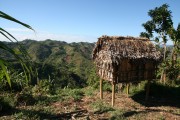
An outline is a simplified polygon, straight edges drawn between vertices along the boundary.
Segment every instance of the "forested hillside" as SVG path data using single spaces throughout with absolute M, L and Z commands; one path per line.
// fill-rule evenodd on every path
M 65 88 L 63 87 L 68 87 L 72 88 L 77 87 L 81 87 L 85 86 L 90 82 L 96 81 L 93 79 L 97 79 L 97 77 L 95 74 L 95 70 L 92 59 L 91 55 L 93 48 L 95 44 L 93 43 L 82 42 L 78 43 L 68 43 L 60 41 L 50 40 L 41 41 L 29 40 L 25 40 L 19 43 L 20 44 L 25 48 L 26 48 L 30 56 L 35 68 L 37 71 L 38 75 L 37 79 L 36 78 L 31 82 L 36 82 L 36 80 L 44 80 L 44 79 L 52 81 L 58 87 Z M 12 56 L 6 52 L 1 50 L 1 56 L 2 56 L 13 63 L 12 64 L 16 70 L 20 66 L 16 64 L 16 62 Z M 6 44 L 10 45 L 13 49 L 17 49 L 17 44 L 7 42 Z

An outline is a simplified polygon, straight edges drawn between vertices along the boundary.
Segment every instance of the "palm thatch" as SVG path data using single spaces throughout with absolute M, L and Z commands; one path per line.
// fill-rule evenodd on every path
M 126 37 L 120 36 L 103 36 L 99 38 L 93 51 L 93 59 L 96 65 L 97 69 L 97 74 L 102 78 L 110 81 L 117 82 L 122 81 L 131 81 L 135 79 L 137 80 L 144 79 L 148 79 L 148 76 L 147 72 L 155 69 L 156 65 L 161 61 L 162 56 L 160 51 L 158 51 L 154 45 L 149 39 L 145 38 Z M 134 72 L 138 70 L 136 69 L 142 69 L 139 67 L 137 68 L 137 65 L 142 67 L 143 64 L 144 68 L 140 79 L 140 73 L 136 73 Z M 151 75 L 153 74 L 149 75 L 149 76 L 153 76 Z M 150 63 L 149 65 L 147 64 Z

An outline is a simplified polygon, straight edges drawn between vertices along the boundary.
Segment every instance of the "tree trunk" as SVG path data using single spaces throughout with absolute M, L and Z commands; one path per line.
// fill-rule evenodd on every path
M 166 82 L 166 68 L 163 68 L 161 76 L 161 80 L 159 80 L 165 84 Z M 163 45 L 164 49 L 163 61 L 166 65 L 166 54 L 167 48 L 166 47 L 166 43 L 164 41 L 164 47 Z
M 174 46 L 173 47 L 171 59 L 172 59 L 172 67 L 174 67 L 175 63 L 176 65 L 177 60 L 176 47 L 177 47 L 176 42 L 173 42 Z
M 165 85 L 166 81 L 166 70 L 165 68 L 163 75 L 163 82 Z

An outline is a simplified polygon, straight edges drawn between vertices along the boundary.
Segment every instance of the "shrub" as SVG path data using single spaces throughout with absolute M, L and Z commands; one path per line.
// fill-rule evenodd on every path
M 28 86 L 30 87 L 25 87 L 21 92 L 16 94 L 16 98 L 18 105 L 34 105 L 36 101 L 33 96 L 32 93 L 31 88 L 32 90 L 32 86 Z
M 72 89 L 74 90 L 70 90 L 69 95 L 70 93 L 70 97 L 71 95 L 75 101 L 77 101 L 81 100 L 84 95 L 84 92 L 80 89 Z
M 92 87 L 87 87 L 83 89 L 85 96 L 93 96 L 94 94 L 95 89 Z
M 14 96 L 12 95 L 8 95 L 10 94 L 4 96 L 0 96 L 0 112 L 8 112 L 16 106 L 17 101 L 15 99 L 14 101 Z
M 41 80 L 36 84 L 38 85 L 35 85 L 32 89 L 32 94 L 35 96 L 45 96 L 51 94 L 55 93 L 54 92 L 54 91 L 53 87 L 54 89 L 53 83 L 49 80 Z

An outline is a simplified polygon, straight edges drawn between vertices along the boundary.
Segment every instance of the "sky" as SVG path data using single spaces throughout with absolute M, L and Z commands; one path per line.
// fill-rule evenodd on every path
M 160 6 L 166 2 L 170 7 L 169 8 L 172 12 L 172 17 L 174 24 L 175 29 L 180 21 L 180 4 L 180 0 L 12 0 L 1 0 L 0 5 L 0 10 L 14 17 L 15 18 L 32 26 L 35 31 L 34 32 L 15 23 L 0 18 L 0 26 L 9 32 L 20 41 L 26 39 L 40 40 L 44 40 L 48 39 L 57 40 L 69 42 L 96 42 L 98 37 L 101 37 L 102 35 L 117 36 L 131 36 L 138 37 L 140 33 L 144 31 L 142 24 L 151 19 L 147 14 L 149 10 Z M 2 41 L 7 40 L 0 34 L 0 40 Z M 170 40 L 167 44 L 173 44 Z

